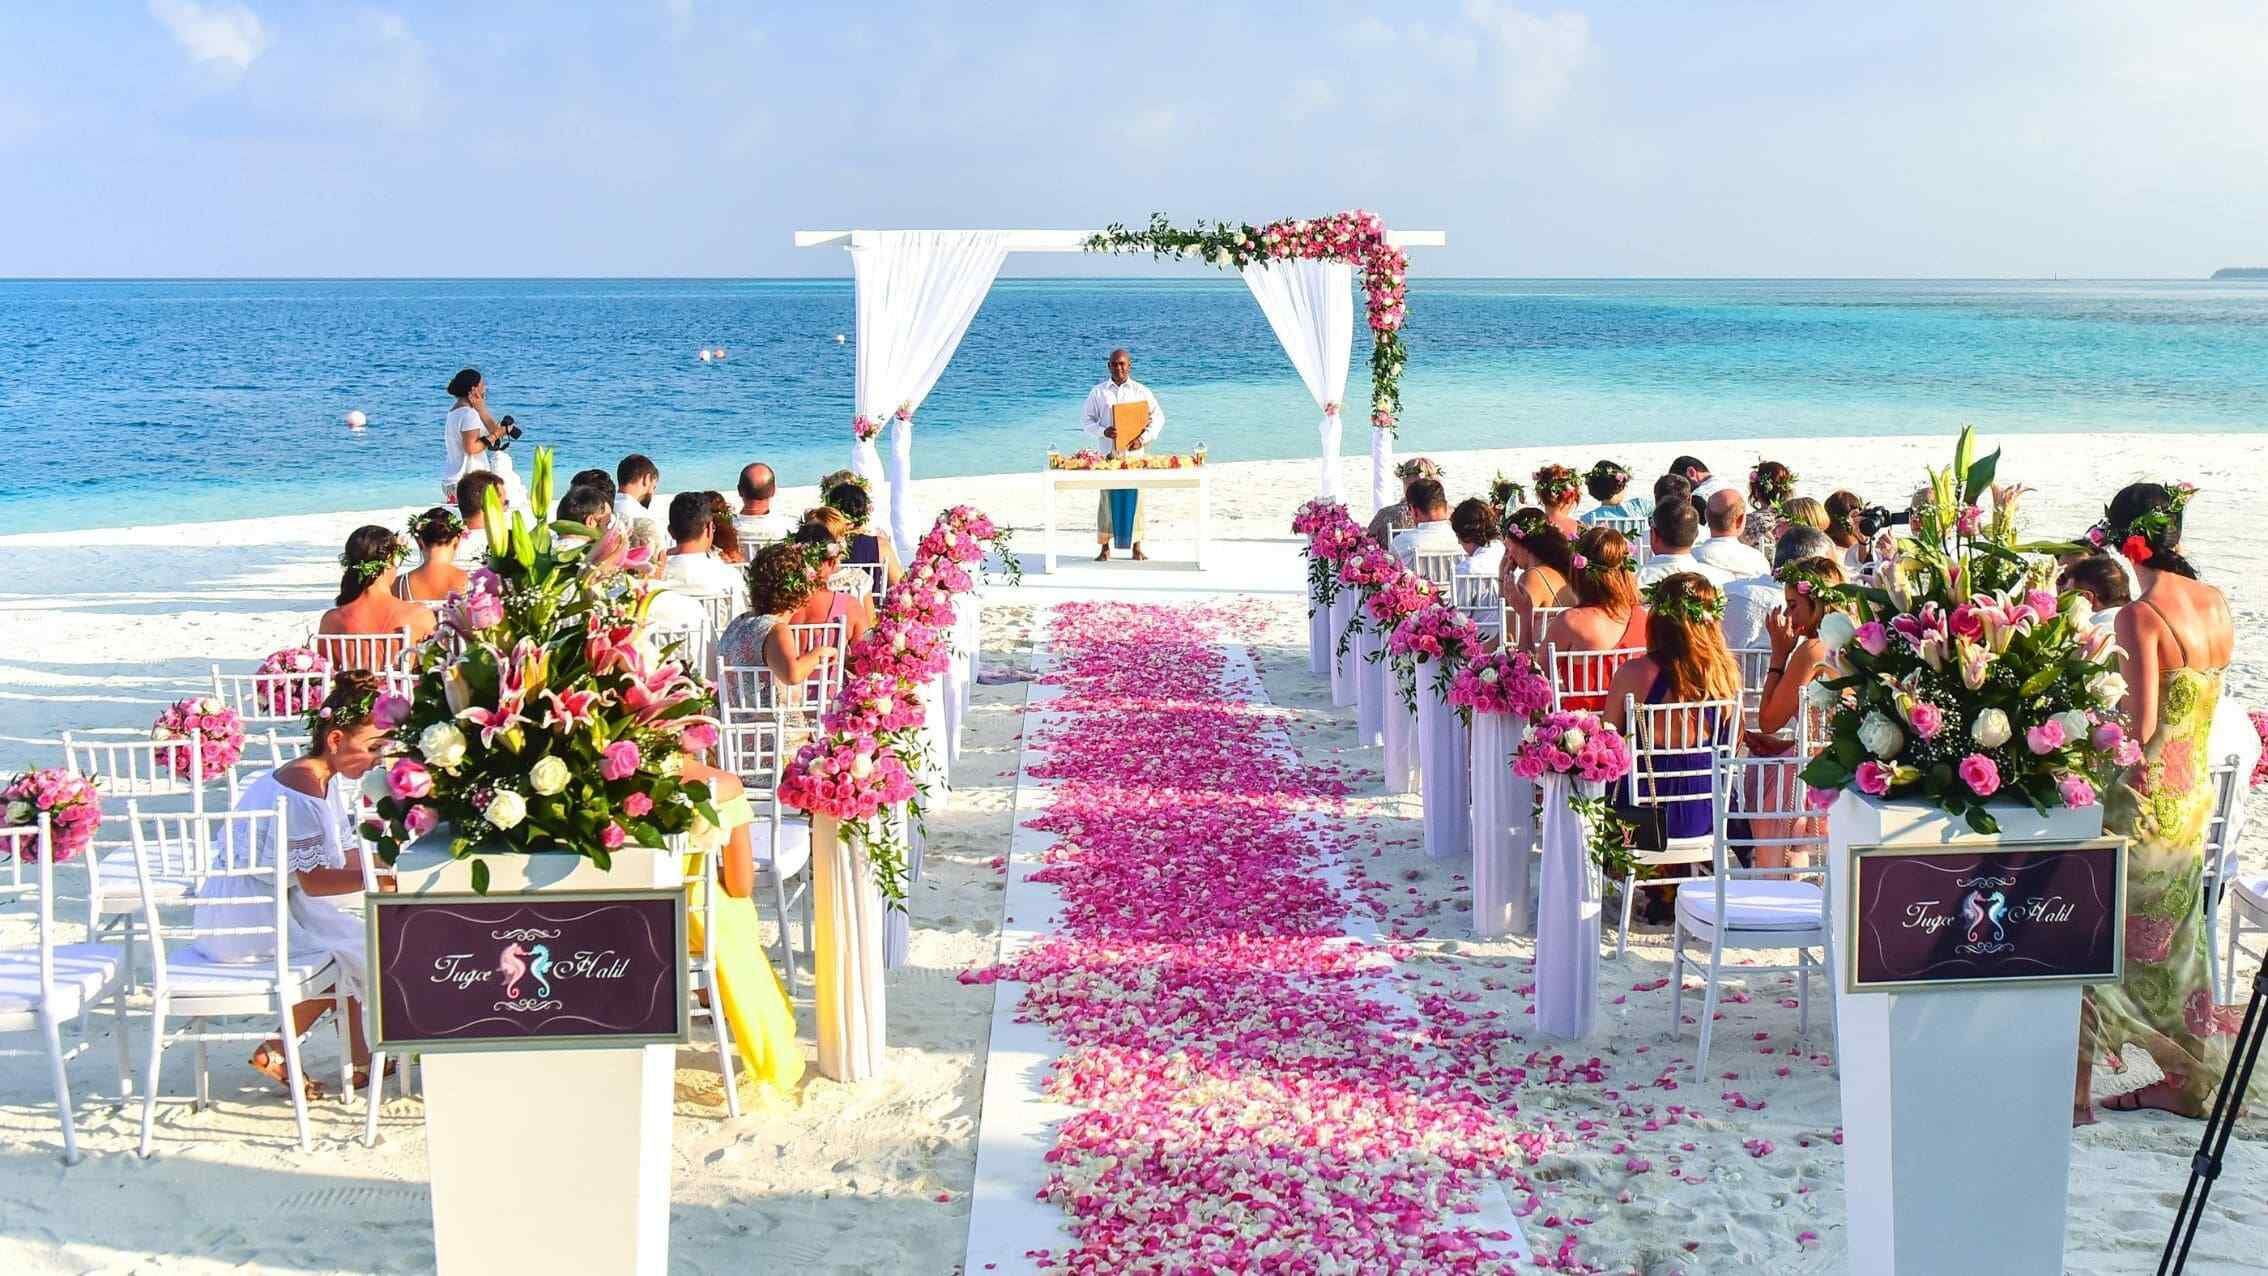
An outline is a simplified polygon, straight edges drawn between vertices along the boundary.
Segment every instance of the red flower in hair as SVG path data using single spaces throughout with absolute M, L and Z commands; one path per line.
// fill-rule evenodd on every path
M 2154 557 L 2154 552 L 2143 536 L 2137 534 L 2127 536 L 2121 546 L 2121 553 L 2132 562 L 2139 564 L 2145 563 Z

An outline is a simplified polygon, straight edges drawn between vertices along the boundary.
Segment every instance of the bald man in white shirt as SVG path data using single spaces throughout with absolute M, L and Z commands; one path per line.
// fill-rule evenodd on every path
M 1121 347 L 1110 352 L 1107 364 L 1108 376 L 1089 393 L 1083 412 L 1083 430 L 1090 436 L 1106 440 L 1113 457 L 1143 452 L 1162 430 L 1165 415 L 1156 397 L 1146 386 L 1132 379 L 1130 353 Z M 1098 540 L 1101 546 L 1096 561 L 1108 561 L 1114 543 L 1131 550 L 1131 557 L 1139 562 L 1147 559 L 1142 544 L 1145 523 L 1138 489 L 1104 490 L 1098 501 Z M 1118 450 L 1111 430 L 1116 405 L 1138 402 L 1147 404 L 1148 426 L 1124 454 Z M 1124 529 L 1119 528 L 1120 519 L 1114 516 L 1114 506 L 1123 515 Z

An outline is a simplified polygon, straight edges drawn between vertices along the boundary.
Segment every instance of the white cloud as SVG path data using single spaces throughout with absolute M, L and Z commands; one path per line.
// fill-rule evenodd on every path
M 1521 127 L 1537 124 L 1555 112 L 1593 52 L 1589 20 L 1579 12 L 1534 13 L 1494 0 L 1467 0 L 1460 19 L 1438 24 L 1419 21 L 1400 27 L 1367 16 L 1343 30 L 1344 44 L 1365 54 L 1366 65 L 1378 67 L 1367 76 L 1373 86 L 1391 86 L 1387 96 L 1446 96 L 1460 102 L 1491 100 L 1506 123 Z
M 190 59 L 202 65 L 209 65 L 232 75 L 242 73 L 261 55 L 267 44 L 267 34 L 258 16 L 242 3 L 204 5 L 192 0 L 149 0 L 148 9 L 152 16 L 165 26 Z
M 1587 17 L 1574 11 L 1537 15 L 1487 0 L 1467 0 L 1466 13 L 1498 60 L 1493 70 L 1500 77 L 1499 96 L 1508 117 L 1516 123 L 1531 124 L 1547 116 L 1564 97 L 1573 78 L 1590 54 L 1590 32 Z

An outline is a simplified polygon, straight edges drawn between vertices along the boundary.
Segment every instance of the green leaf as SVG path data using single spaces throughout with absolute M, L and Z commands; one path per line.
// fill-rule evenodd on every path
M 611 855 L 605 848 L 594 844 L 590 848 L 588 854 L 595 866 L 602 870 L 611 871 Z
M 490 873 L 486 860 L 474 859 L 471 868 L 471 881 L 473 890 L 476 895 L 487 895 L 490 883 Z
M 1864 749 L 1854 734 L 1839 734 L 1833 745 L 1833 755 L 1842 766 L 1854 772 L 1857 767 L 1864 759 Z
M 1978 460 L 1966 469 L 1963 504 L 1975 504 L 1989 487 L 1996 473 L 2002 450 L 1996 448 L 1994 452 Z
M 2021 698 L 2028 699 L 2044 692 L 2055 683 L 2062 673 L 2061 665 L 2051 664 L 2038 670 L 2022 684 L 2019 694 Z
M 1996 835 L 2000 830 L 1997 820 L 1982 803 L 1969 805 L 1965 813 L 1966 821 L 1972 830 L 1982 835 Z
M 1810 761 L 1802 770 L 1801 777 L 1806 786 L 1823 789 L 1839 789 L 1847 786 L 1852 777 L 1851 769 L 1844 766 L 1831 756 L 1822 753 Z

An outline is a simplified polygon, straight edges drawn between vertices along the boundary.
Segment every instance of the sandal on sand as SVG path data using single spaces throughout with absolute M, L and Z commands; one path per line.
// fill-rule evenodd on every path
M 247 1062 L 254 1070 L 274 1081 L 288 1094 L 290 1089 L 288 1077 L 288 1062 L 281 1051 L 262 1043 Z M 303 1096 L 310 1101 L 320 1100 L 325 1096 L 320 1082 L 311 1077 L 303 1077 Z
M 2149 1101 L 2146 1097 L 2161 1090 L 2162 1082 L 2108 1096 L 2102 1100 L 2100 1106 L 2106 1110 L 2116 1112 L 2161 1111 L 2190 1120 L 2203 1120 L 2203 1113 L 2192 1113 L 2166 1104 Z
M 371 1081 L 368 1065 L 364 1064 L 353 1071 L 353 1085 L 356 1090 L 368 1089 Z M 386 1062 L 381 1075 L 381 1079 L 395 1077 L 399 1058 L 389 1058 Z

